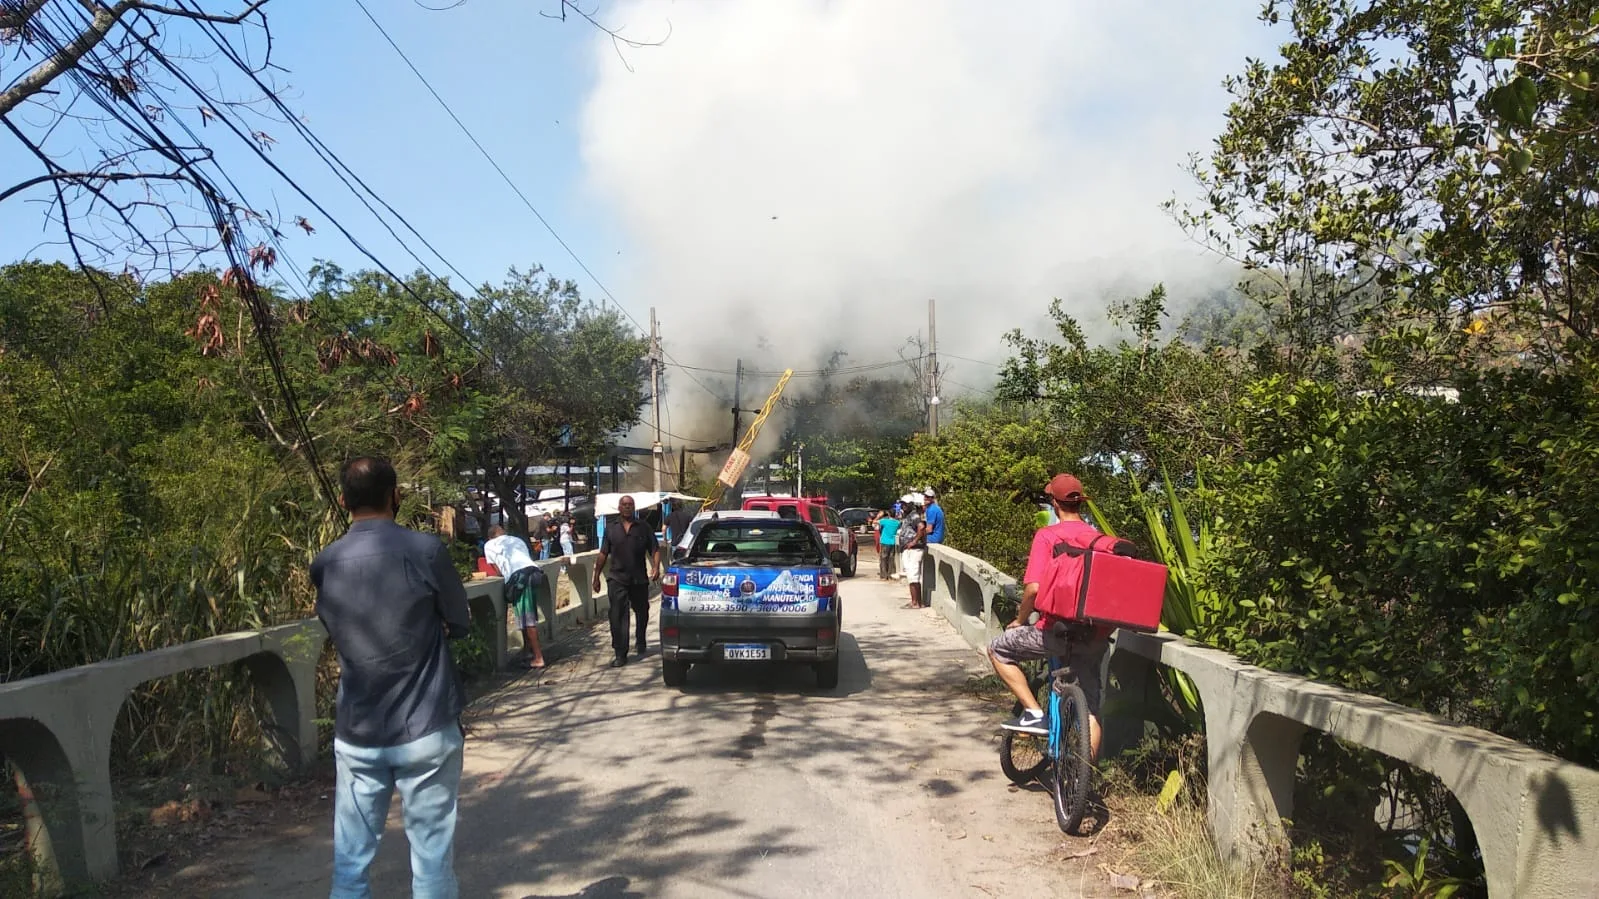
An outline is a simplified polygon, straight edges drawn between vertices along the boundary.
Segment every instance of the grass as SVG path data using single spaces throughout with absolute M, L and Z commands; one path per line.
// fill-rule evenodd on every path
M 1205 749 L 1202 735 L 1192 734 L 1179 738 L 1146 737 L 1137 747 L 1101 764 L 1101 791 L 1112 812 L 1111 826 L 1118 831 L 1116 842 L 1125 854 L 1118 867 L 1135 871 L 1144 880 L 1156 882 L 1158 895 L 1194 899 L 1294 899 L 1299 896 L 1281 870 L 1263 865 L 1240 869 L 1225 864 L 1212 843 L 1205 815 Z
M 1291 894 L 1282 888 L 1281 876 L 1259 867 L 1245 869 L 1226 866 L 1212 844 L 1203 810 L 1187 799 L 1181 799 L 1164 811 L 1157 810 L 1157 797 L 1142 794 L 1120 796 L 1116 803 L 1118 814 L 1122 821 L 1128 848 L 1127 862 L 1143 879 L 1157 881 L 1160 893 L 1185 899 L 1283 899 Z

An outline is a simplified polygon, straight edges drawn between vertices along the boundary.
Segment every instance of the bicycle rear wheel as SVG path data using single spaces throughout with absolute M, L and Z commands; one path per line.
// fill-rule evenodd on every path
M 1076 833 L 1083 819 L 1088 798 L 1091 754 L 1088 713 L 1085 695 L 1078 684 L 1057 680 L 1054 687 L 1055 693 L 1051 698 L 1056 704 L 1051 728 L 1059 737 L 1051 767 L 1052 792 L 1057 823 L 1061 830 L 1069 835 Z
M 1015 785 L 1022 786 L 1042 776 L 1049 765 L 1047 750 L 1047 738 L 1035 735 L 1003 730 L 1000 747 L 1000 766 L 1006 777 Z M 1015 702 L 1012 712 L 1013 717 L 1019 716 L 1024 708 L 1020 702 Z

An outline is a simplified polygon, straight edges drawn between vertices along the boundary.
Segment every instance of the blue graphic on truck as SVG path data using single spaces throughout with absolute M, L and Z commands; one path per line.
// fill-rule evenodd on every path
M 827 610 L 826 599 L 817 595 L 817 572 L 786 569 L 714 568 L 684 568 L 678 570 L 677 610 L 685 612 L 750 612 L 812 614 Z

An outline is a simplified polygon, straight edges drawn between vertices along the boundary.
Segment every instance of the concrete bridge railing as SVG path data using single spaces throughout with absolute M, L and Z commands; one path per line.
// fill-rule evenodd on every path
M 144 683 L 189 671 L 237 665 L 250 677 L 268 715 L 262 722 L 269 758 L 290 769 L 312 764 L 319 748 L 315 719 L 317 670 L 327 637 L 319 620 L 313 618 L 257 631 L 227 634 L 0 685 L 0 752 L 20 773 L 19 784 L 31 798 L 26 837 L 42 893 L 57 893 L 66 885 L 104 880 L 119 873 L 111 769 L 112 733 L 126 698 Z M 561 558 L 540 563 L 553 589 L 543 601 L 541 637 L 550 641 L 608 613 L 606 593 L 594 594 L 588 587 L 598 552 L 578 555 L 570 566 Z M 511 640 L 501 578 L 468 581 L 467 590 L 474 626 L 490 645 L 497 671 L 506 665 Z M 556 590 L 562 577 L 570 580 L 568 590 Z M 568 601 L 557 608 L 556 594 L 564 594 Z
M 1105 708 L 1143 708 L 1146 691 L 1155 690 L 1156 666 L 1168 666 L 1186 673 L 1200 692 L 1205 717 L 1208 768 L 1208 823 L 1222 857 L 1236 863 L 1271 857 L 1287 848 L 1282 820 L 1293 815 L 1293 794 L 1301 739 L 1310 728 L 1387 755 L 1437 776 L 1463 805 L 1478 840 L 1491 896 L 1527 899 L 1599 895 L 1599 773 L 1481 729 L 1465 726 L 1375 697 L 1246 664 L 1232 655 L 1170 635 L 1117 631 L 1107 662 Z M 921 576 L 925 596 L 971 645 L 980 648 L 1006 624 L 994 614 L 995 599 L 1019 600 L 1019 584 L 981 559 L 938 545 L 925 556 Z M 1141 719 L 1105 719 L 1105 754 L 1131 746 L 1144 731 Z

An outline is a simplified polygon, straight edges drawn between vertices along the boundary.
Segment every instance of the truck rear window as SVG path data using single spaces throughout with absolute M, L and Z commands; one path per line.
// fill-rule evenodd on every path
M 805 526 L 780 520 L 766 522 L 710 522 L 705 525 L 698 539 L 692 561 L 703 561 L 713 564 L 783 564 L 824 565 L 826 561 L 812 533 Z

